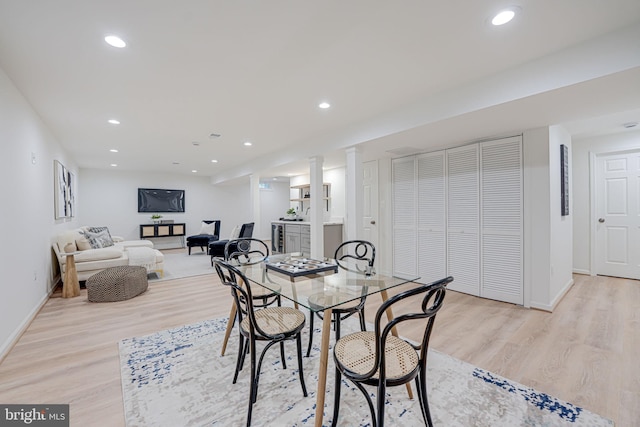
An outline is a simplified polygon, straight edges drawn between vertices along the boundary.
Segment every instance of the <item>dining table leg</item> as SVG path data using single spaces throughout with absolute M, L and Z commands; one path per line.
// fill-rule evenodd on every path
M 233 327 L 235 316 L 236 318 L 237 310 L 236 306 L 235 301 L 234 301 L 231 308 L 227 325 L 221 351 L 221 356 L 224 356 L 231 331 Z
M 410 399 L 413 400 L 413 394 L 410 381 L 405 384 L 406 385 L 407 391 Z M 393 318 L 393 313 L 391 307 L 388 307 L 385 312 L 387 317 L 388 321 L 391 321 Z M 388 300 L 388 294 L 386 289 L 381 291 L 381 295 L 383 302 L 383 303 Z M 398 337 L 398 333 L 396 328 L 395 325 L 392 329 L 392 335 L 396 337 Z
M 331 329 L 332 309 L 324 309 L 321 342 L 320 364 L 319 368 L 316 402 L 315 423 L 315 427 L 321 427 L 323 422 L 323 417 L 325 401 L 327 369 L 328 365 L 330 333 Z

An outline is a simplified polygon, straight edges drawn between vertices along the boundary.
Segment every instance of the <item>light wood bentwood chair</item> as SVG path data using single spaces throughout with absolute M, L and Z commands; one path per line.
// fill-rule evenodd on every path
M 426 285 L 421 285 L 401 293 L 385 301 L 377 310 L 373 332 L 356 332 L 339 339 L 334 346 L 334 359 L 336 368 L 334 412 L 331 426 L 336 427 L 339 414 L 340 395 L 342 376 L 353 382 L 366 398 L 371 414 L 373 427 L 383 427 L 386 395 L 386 388 L 405 384 L 415 379 L 416 386 L 423 417 L 427 426 L 433 426 L 428 403 L 426 382 L 428 346 L 436 315 L 442 305 L 446 291 L 446 285 L 454 280 L 451 276 Z M 403 339 L 392 335 L 392 329 L 402 322 L 423 319 L 422 342 L 417 346 Z M 409 302 L 411 307 L 420 308 L 420 310 L 395 317 L 385 325 L 382 320 L 387 310 L 400 301 L 405 305 Z M 374 408 L 369 392 L 365 389 L 364 385 L 376 386 L 377 412 Z M 403 301 L 413 298 L 413 302 Z

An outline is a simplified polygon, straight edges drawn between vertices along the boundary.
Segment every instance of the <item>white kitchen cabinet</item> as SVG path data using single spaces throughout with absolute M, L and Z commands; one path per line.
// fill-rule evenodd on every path
M 301 237 L 300 232 L 301 226 L 299 225 L 285 224 L 285 252 L 289 253 L 301 251 Z

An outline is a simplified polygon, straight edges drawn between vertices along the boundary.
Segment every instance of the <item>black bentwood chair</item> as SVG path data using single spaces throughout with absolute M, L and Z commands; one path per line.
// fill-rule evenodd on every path
M 250 238 L 244 239 L 236 239 L 228 241 L 224 250 L 224 260 L 230 262 L 235 265 L 250 265 L 264 262 L 269 256 L 269 249 L 267 244 L 261 240 Z M 276 303 L 281 307 L 281 298 L 279 293 L 257 285 L 253 290 L 254 308 L 263 308 Z M 234 304 L 232 308 L 223 341 L 221 355 L 224 355 L 230 334 L 236 319 L 236 308 Z
M 283 342 L 287 340 L 296 340 L 297 356 L 300 381 L 304 397 L 308 396 L 304 379 L 302 361 L 301 332 L 305 324 L 305 315 L 299 310 L 289 307 L 271 307 L 254 310 L 252 290 L 247 278 L 243 275 L 239 269 L 220 259 L 215 259 L 215 268 L 223 284 L 230 287 L 237 309 L 240 328 L 239 338 L 240 343 L 237 364 L 233 381 L 235 385 L 239 371 L 243 365 L 248 346 L 251 362 L 249 404 L 247 418 L 247 426 L 251 425 L 252 407 L 256 401 L 261 367 L 266 351 L 275 344 L 281 344 L 281 357 L 284 369 L 284 347 Z M 256 344 L 257 340 L 267 342 L 256 364 L 257 349 Z
M 364 276 L 369 276 L 375 273 L 374 267 L 376 252 L 375 247 L 371 242 L 363 240 L 351 240 L 341 243 L 335 251 L 334 258 L 340 268 L 360 274 Z M 358 312 L 362 332 L 366 330 L 364 312 L 364 307 L 366 300 L 366 289 L 363 297 L 340 305 L 332 309 L 334 328 L 335 329 L 336 341 L 340 338 L 340 322 Z M 310 331 L 309 342 L 306 356 L 309 357 L 312 348 L 314 324 L 314 314 L 312 311 L 309 317 L 310 321 Z M 322 307 L 323 305 L 319 298 L 322 298 L 322 294 L 314 294 L 309 297 L 309 303 L 311 306 Z M 316 311 L 315 315 L 322 319 L 321 311 Z
M 224 257 L 224 253 L 226 246 L 229 241 L 235 239 L 224 239 L 222 240 L 217 240 L 209 244 L 208 254 L 211 256 L 211 265 L 214 266 L 214 258 L 219 257 Z M 236 239 L 245 239 L 252 238 L 254 226 L 253 222 L 249 223 L 242 224 L 238 237 Z M 231 247 L 230 252 L 234 252 L 235 248 Z
M 331 426 L 336 426 L 339 413 L 341 379 L 342 375 L 353 382 L 364 395 L 371 411 L 373 427 L 383 427 L 386 388 L 405 384 L 415 379 L 419 399 L 423 417 L 427 426 L 433 426 L 428 404 L 426 380 L 428 346 L 436 315 L 442 305 L 446 291 L 446 285 L 454 280 L 451 276 L 426 285 L 421 285 L 392 297 L 382 304 L 376 312 L 374 332 L 358 332 L 350 334 L 338 340 L 334 347 L 334 359 L 336 367 L 334 412 Z M 391 334 L 392 329 L 403 321 L 424 319 L 421 345 L 417 346 Z M 420 304 L 411 304 L 412 307 L 421 307 L 419 311 L 400 315 L 394 318 L 385 325 L 382 319 L 387 316 L 385 311 L 400 301 L 408 299 L 422 299 Z M 377 386 L 377 416 L 370 396 L 363 384 Z

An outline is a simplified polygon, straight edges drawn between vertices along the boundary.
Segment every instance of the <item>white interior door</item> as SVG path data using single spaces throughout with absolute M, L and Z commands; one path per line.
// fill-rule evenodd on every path
M 363 216 L 362 221 L 363 239 L 370 241 L 377 249 L 379 240 L 378 221 L 378 161 L 363 162 Z
M 481 182 L 480 188 L 481 198 L 481 289 L 480 296 L 521 305 L 524 303 L 523 280 L 523 218 L 522 195 L 522 149 L 520 136 L 482 143 L 480 164 Z
M 418 156 L 417 161 L 417 194 L 418 272 L 421 283 L 429 283 L 447 276 L 446 193 L 445 150 Z
M 415 169 L 415 157 L 407 157 L 406 158 L 394 159 L 392 164 L 393 204 L 393 274 L 399 277 L 415 278 L 417 271 L 416 264 L 417 260 L 416 213 L 416 200 L 415 190 L 416 186 Z
M 640 279 L 640 199 L 639 195 L 640 187 L 640 152 L 598 156 L 596 165 L 596 274 L 604 275 Z
M 447 273 L 454 277 L 454 281 L 448 286 L 450 289 L 478 296 L 480 295 L 480 277 L 479 216 L 479 159 L 478 144 L 448 150 L 446 155 L 447 163 Z

